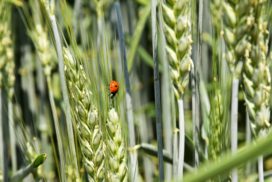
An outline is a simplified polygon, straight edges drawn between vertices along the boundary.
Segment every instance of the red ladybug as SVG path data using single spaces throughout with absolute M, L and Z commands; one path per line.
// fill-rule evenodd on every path
M 113 98 L 116 94 L 118 91 L 119 87 L 119 83 L 117 81 L 113 80 L 110 82 L 109 88 L 110 90 L 110 97 Z

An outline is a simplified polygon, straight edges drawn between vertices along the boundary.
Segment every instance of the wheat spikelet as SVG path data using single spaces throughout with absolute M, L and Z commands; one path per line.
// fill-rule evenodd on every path
M 48 38 L 47 31 L 43 28 L 41 24 L 37 23 L 33 29 L 34 30 L 30 30 L 30 36 L 32 39 L 37 51 L 37 53 L 42 64 L 43 69 L 44 73 L 46 76 L 50 76 L 51 74 L 51 72 L 54 67 L 56 63 L 53 58 L 54 58 L 52 54 L 52 48 L 50 45 L 49 39 Z
M 230 69 L 232 73 L 234 78 L 239 79 L 241 74 L 244 62 L 244 56 L 246 49 L 250 48 L 250 44 L 246 39 L 246 35 L 248 31 L 252 26 L 251 19 L 247 10 L 250 5 L 248 1 L 246 0 L 241 1 L 234 3 L 230 0 L 228 0 L 223 3 L 224 17 L 224 37 L 226 44 L 228 48 L 226 55 L 225 55 Z
M 176 98 L 180 98 L 184 93 L 189 81 L 189 73 L 193 65 L 193 63 L 190 57 L 191 56 L 192 42 L 191 31 L 190 8 L 190 0 L 181 1 L 183 0 L 166 0 L 166 2 L 162 4 L 164 24 L 164 30 L 167 44 L 166 49 L 167 54 L 170 67 L 171 76 L 173 83 L 174 91 Z
M 109 112 L 106 127 L 107 125 L 107 142 L 108 168 L 108 176 L 107 176 L 109 181 L 119 182 L 122 181 L 127 181 L 127 156 L 125 148 L 125 143 L 122 135 L 121 124 L 117 113 L 113 107 Z
M 253 131 L 258 133 L 260 130 L 265 129 L 270 126 L 269 122 L 270 114 L 269 104 L 271 85 L 271 78 L 269 69 L 268 64 L 268 58 L 267 54 L 268 50 L 268 36 L 267 21 L 263 17 L 263 9 L 265 5 L 265 1 L 254 1 L 252 0 L 250 5 L 251 5 L 249 10 L 250 14 L 252 27 L 247 35 L 247 39 L 251 46 L 246 50 L 245 56 L 245 62 L 243 78 L 245 99 L 247 108 L 252 125 Z
M 4 85 L 7 90 L 8 94 L 8 97 L 11 99 L 14 93 L 15 74 L 14 73 L 15 65 L 13 57 L 14 57 L 13 53 L 13 49 L 11 36 L 9 20 L 10 19 L 9 10 L 10 12 L 10 7 L 4 0 L 0 5 L 0 17 L 1 15 L 0 22 L 0 73 L 0 87 Z
M 220 33 L 222 25 L 221 24 L 222 20 L 221 22 L 222 16 L 222 4 L 221 0 L 211 0 L 210 6 L 211 14 L 212 24 L 215 30 L 215 32 L 217 37 Z
M 92 94 L 90 90 L 90 86 L 83 68 L 81 64 L 76 62 L 72 56 L 68 49 L 64 49 L 65 73 L 67 78 L 70 98 L 73 111 L 73 115 L 76 122 L 81 151 L 83 156 L 83 162 L 88 175 L 90 181 L 103 181 L 105 173 L 104 170 L 105 164 L 104 160 L 105 152 L 105 145 L 99 124 L 98 113 L 95 106 L 91 101 Z

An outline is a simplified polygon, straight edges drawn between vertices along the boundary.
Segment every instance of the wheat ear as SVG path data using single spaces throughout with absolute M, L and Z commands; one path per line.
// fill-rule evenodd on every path
M 117 113 L 113 107 L 109 112 L 106 126 L 107 130 L 107 142 L 108 168 L 108 180 L 113 181 L 127 181 L 127 152 L 125 148 L 125 142 L 122 133 L 121 122 L 119 118 Z
M 71 102 L 71 107 L 74 112 L 72 113 L 77 127 L 77 132 L 80 143 L 80 146 L 83 157 L 83 162 L 90 181 L 103 181 L 105 173 L 104 169 L 105 167 L 105 144 L 103 140 L 103 137 L 99 123 L 98 113 L 95 105 L 92 101 L 92 93 L 90 90 L 90 85 L 87 79 L 86 74 L 82 65 L 74 59 L 68 48 L 64 48 L 64 53 L 65 73 L 68 83 L 69 94 Z

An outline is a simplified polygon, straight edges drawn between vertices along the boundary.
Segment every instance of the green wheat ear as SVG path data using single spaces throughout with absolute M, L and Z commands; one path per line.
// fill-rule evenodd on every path
M 70 98 L 71 100 L 71 106 L 73 111 L 73 115 L 77 128 L 78 137 L 80 142 L 80 147 L 83 157 L 83 162 L 90 181 L 102 181 L 105 177 L 105 167 L 104 163 L 105 153 L 105 144 L 103 140 L 103 137 L 99 123 L 98 114 L 95 104 L 92 103 L 92 93 L 90 90 L 90 85 L 87 79 L 86 74 L 82 65 L 73 58 L 71 52 L 66 48 L 64 48 L 64 53 L 65 73 L 67 78 Z
M 247 40 L 251 45 L 246 49 L 245 60 L 244 72 L 243 76 L 244 92 L 246 104 L 249 115 L 252 125 L 253 131 L 257 133 L 261 130 L 267 129 L 270 125 L 269 121 L 270 117 L 270 109 L 269 104 L 271 85 L 271 77 L 268 64 L 269 59 L 267 55 L 268 51 L 268 36 L 269 32 L 267 27 L 268 23 L 264 18 L 265 13 L 264 8 L 266 1 L 251 1 L 251 5 L 249 10 L 250 14 L 248 21 L 253 26 L 248 33 Z
M 119 118 L 117 113 L 113 107 L 109 112 L 106 126 L 107 130 L 107 150 L 108 168 L 108 172 L 107 177 L 109 181 L 127 181 L 127 170 L 128 172 L 127 165 L 127 151 L 126 151 L 124 139 L 122 133 L 121 122 Z
M 10 19 L 9 13 L 9 9 L 10 9 L 8 4 L 4 2 L 0 4 L 0 46 L 0 89 L 3 85 L 7 90 L 9 98 L 11 98 L 14 94 L 14 88 L 15 78 L 14 71 L 15 67 L 13 51 L 13 47 L 12 43 L 10 27 L 9 22 L 11 21 L 7 21 Z
M 188 0 L 183 1 L 179 0 L 166 0 L 162 5 L 163 13 L 164 27 L 164 31 L 166 39 L 166 51 L 170 67 L 170 71 L 175 95 L 178 100 L 183 95 L 187 86 L 189 82 L 189 73 L 193 66 L 193 63 L 190 57 L 191 56 L 192 44 L 191 26 L 190 1 Z
M 226 53 L 225 57 L 227 61 L 234 78 L 239 79 L 242 73 L 243 65 L 245 61 L 243 57 L 247 49 L 251 46 L 246 37 L 248 32 L 252 27 L 252 23 L 248 20 L 250 20 L 249 12 L 247 11 L 250 6 L 249 1 L 242 1 L 235 3 L 232 2 L 232 0 L 223 1 L 224 21 L 225 28 L 224 26 L 223 32 L 224 38 L 228 49 Z
M 42 63 L 43 71 L 46 77 L 52 76 L 51 75 L 52 69 L 55 67 L 56 63 L 56 62 L 53 55 L 52 54 L 52 48 L 49 41 L 49 38 L 46 31 L 42 26 L 41 24 L 37 23 L 34 28 L 29 31 L 29 34 L 32 39 L 35 46 L 37 50 L 38 55 L 41 62 Z

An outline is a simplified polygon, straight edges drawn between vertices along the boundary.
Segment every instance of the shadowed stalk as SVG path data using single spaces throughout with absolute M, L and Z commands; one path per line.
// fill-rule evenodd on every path
M 159 170 L 159 181 L 164 181 L 164 173 L 163 152 L 163 148 L 162 133 L 163 135 L 162 128 L 162 121 L 161 106 L 160 89 L 161 91 L 160 84 L 159 72 L 158 47 L 158 35 L 157 30 L 158 26 L 157 21 L 157 8 L 158 4 L 157 0 L 152 0 L 151 7 L 151 12 L 152 32 L 152 48 L 154 67 L 154 84 L 155 100 L 156 120 L 156 128 L 157 140 L 158 150 Z
M 171 102 L 171 98 L 173 98 L 173 92 L 171 92 L 171 83 L 169 71 L 169 65 L 167 61 L 164 61 L 168 59 L 167 58 L 165 47 L 166 49 L 166 42 L 163 30 L 163 17 L 162 10 L 161 6 L 159 6 L 158 15 L 159 20 L 158 33 L 158 42 L 161 42 L 158 45 L 159 67 L 159 71 L 163 72 L 162 73 L 162 84 L 161 88 L 162 92 L 162 120 L 163 124 L 164 146 L 165 149 L 172 154 L 173 154 L 172 149 L 173 143 L 172 139 L 173 135 L 173 123 L 171 109 L 172 109 Z M 173 172 L 172 169 L 172 165 L 166 164 L 165 167 L 165 181 L 168 181 L 172 179 Z M 162 66 L 160 68 L 160 64 L 161 62 Z M 175 160 L 177 161 L 177 155 Z
M 46 79 L 48 85 L 49 99 L 50 104 L 51 108 L 51 110 L 53 118 L 54 126 L 57 140 L 58 154 L 59 152 L 60 162 L 60 167 L 61 175 L 60 177 L 62 181 L 66 181 L 65 168 L 65 158 L 63 148 L 62 140 L 60 130 L 59 122 L 57 114 L 57 110 L 54 99 L 53 93 L 52 84 L 50 76 L 47 76 Z
M 192 69 L 192 74 L 193 79 L 191 79 L 192 89 L 192 108 L 193 136 L 193 140 L 195 144 L 194 159 L 195 166 L 199 166 L 199 156 L 198 151 L 200 148 L 200 144 L 198 131 L 200 130 L 200 109 L 199 105 L 200 103 L 199 94 L 198 89 L 199 91 L 199 85 L 197 81 L 197 77 L 200 63 L 202 62 L 202 57 L 201 59 L 202 51 L 202 44 L 201 37 L 203 33 L 202 21 L 203 17 L 203 0 L 200 0 L 198 4 L 198 11 L 197 24 L 196 28 L 197 26 L 196 51 L 196 58 L 194 62 L 194 69 Z
M 114 5 L 117 17 L 117 27 L 118 31 L 119 41 L 121 56 L 123 64 L 123 68 L 125 81 L 126 91 L 126 105 L 128 125 L 129 141 L 129 147 L 133 148 L 135 146 L 136 142 L 135 135 L 134 118 L 132 110 L 133 109 L 132 104 L 130 88 L 130 84 L 128 71 L 126 55 L 125 43 L 124 38 L 122 24 L 120 5 L 118 2 L 115 2 Z M 131 151 L 129 155 L 130 155 L 130 180 L 133 181 L 137 181 L 138 175 L 138 168 L 137 151 Z

